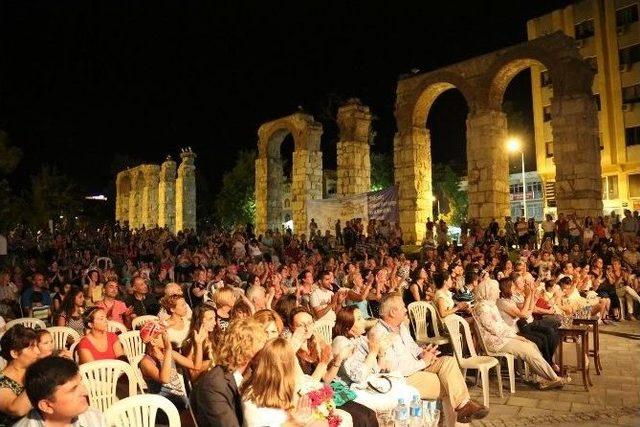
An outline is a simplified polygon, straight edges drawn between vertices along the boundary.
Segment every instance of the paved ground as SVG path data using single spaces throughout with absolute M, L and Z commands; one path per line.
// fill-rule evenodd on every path
M 561 390 L 549 391 L 540 391 L 522 382 L 516 382 L 516 393 L 510 394 L 506 387 L 503 393 L 503 398 L 498 397 L 496 377 L 492 377 L 490 405 L 490 415 L 483 420 L 472 422 L 473 426 L 491 426 L 502 427 L 535 425 L 536 427 L 549 426 L 559 427 L 572 426 L 640 426 L 640 321 L 625 321 L 614 325 L 601 327 L 600 338 L 601 356 L 603 371 L 599 377 L 591 365 L 591 378 L 594 385 L 589 392 L 585 392 L 581 375 L 577 373 L 571 373 L 572 382 Z M 483 401 L 481 388 L 472 386 L 470 390 L 472 397 L 478 401 Z M 508 387 L 508 381 L 505 377 L 504 385 Z

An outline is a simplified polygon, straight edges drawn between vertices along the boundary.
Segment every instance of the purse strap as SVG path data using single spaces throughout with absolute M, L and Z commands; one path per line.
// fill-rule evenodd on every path
M 384 391 L 377 387 L 372 384 L 371 381 L 367 381 L 368 386 L 375 391 L 381 394 L 385 394 L 389 392 L 393 386 L 391 380 L 385 375 L 381 375 L 379 378 L 386 380 L 388 383 L 389 388 L 385 391 Z

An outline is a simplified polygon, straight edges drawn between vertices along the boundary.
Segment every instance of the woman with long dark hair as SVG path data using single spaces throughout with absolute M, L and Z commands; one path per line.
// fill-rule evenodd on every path
M 83 314 L 85 306 L 85 298 L 82 289 L 78 288 L 72 288 L 65 296 L 62 302 L 61 309 L 56 324 L 59 326 L 66 326 L 72 328 L 81 335 L 84 335 L 84 329 Z

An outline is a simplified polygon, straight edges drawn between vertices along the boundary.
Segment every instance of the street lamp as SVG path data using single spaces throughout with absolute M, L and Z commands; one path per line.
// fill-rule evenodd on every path
M 522 166 L 521 171 L 522 175 L 523 197 L 523 213 L 526 221 L 527 216 L 526 197 L 527 192 L 526 189 L 525 168 L 524 157 L 524 152 L 521 141 L 516 137 L 510 137 L 507 141 L 507 150 L 510 152 L 520 152 L 521 156 L 521 164 Z

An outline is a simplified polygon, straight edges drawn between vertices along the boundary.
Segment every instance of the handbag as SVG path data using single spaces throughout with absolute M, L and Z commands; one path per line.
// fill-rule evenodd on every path
M 340 407 L 348 402 L 356 399 L 357 395 L 354 391 L 347 387 L 345 383 L 339 380 L 332 380 L 330 385 L 333 391 L 333 397 L 336 407 Z
M 390 378 L 386 375 L 376 375 L 370 376 L 367 380 L 367 389 L 368 389 L 381 394 L 386 394 L 392 389 L 393 385 Z

